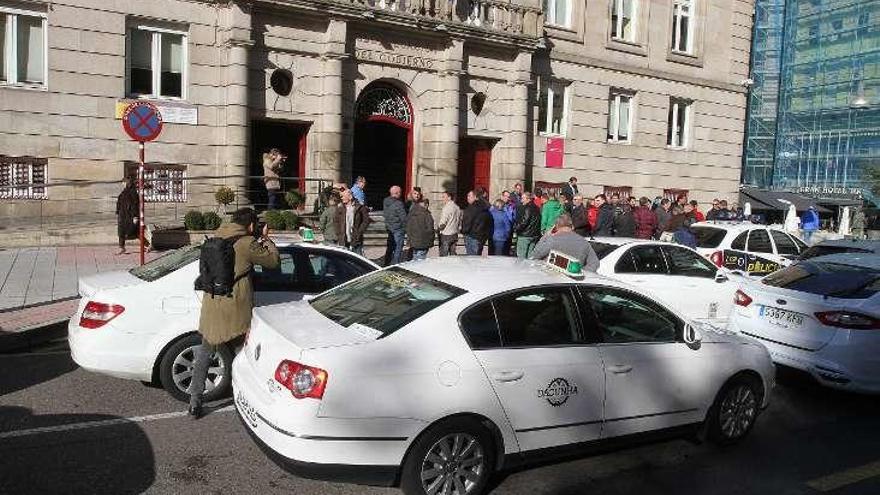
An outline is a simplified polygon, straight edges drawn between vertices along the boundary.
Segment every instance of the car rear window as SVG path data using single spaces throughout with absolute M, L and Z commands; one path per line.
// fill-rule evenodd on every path
M 441 305 L 465 293 L 465 290 L 398 267 L 374 272 L 352 282 L 324 293 L 310 301 L 313 308 L 326 317 L 347 328 L 354 325 L 376 331 L 385 337 Z
M 595 252 L 597 256 L 600 260 L 607 256 L 610 253 L 615 250 L 618 246 L 611 244 L 594 241 L 590 241 L 590 244 Z
M 199 259 L 200 253 L 201 245 L 190 245 L 173 251 L 163 256 L 138 267 L 133 268 L 128 272 L 144 281 L 151 282 L 157 280 Z
M 702 226 L 698 226 L 694 227 L 691 227 L 691 231 L 695 234 L 697 241 L 697 246 L 701 248 L 715 248 L 719 246 L 725 237 L 727 232 L 726 230 L 718 228 Z
M 766 285 L 824 296 L 851 299 L 863 299 L 871 297 L 880 290 L 880 270 L 837 263 L 806 261 L 802 261 L 794 265 L 769 275 L 762 280 Z
M 801 255 L 800 259 L 803 260 L 825 255 L 843 253 L 869 253 L 873 251 L 864 249 L 846 246 L 840 246 L 826 245 L 824 246 L 818 245 L 810 247 Z

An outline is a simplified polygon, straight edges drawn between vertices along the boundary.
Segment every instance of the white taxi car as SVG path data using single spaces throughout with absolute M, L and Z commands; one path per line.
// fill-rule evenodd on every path
M 780 226 L 753 224 L 749 222 L 710 221 L 693 224 L 691 228 L 697 239 L 697 251 L 718 266 L 757 277 L 763 276 L 790 265 L 802 253 L 807 250 L 807 246 L 801 239 L 785 232 Z
M 481 494 L 493 472 L 506 466 L 624 436 L 670 429 L 691 433 L 698 430 L 719 443 L 733 443 L 748 435 L 774 384 L 774 369 L 765 348 L 756 342 L 706 326 L 699 328 L 631 286 L 593 274 L 582 280 L 572 279 L 543 263 L 499 257 L 448 257 L 393 266 L 364 276 L 309 300 L 257 309 L 246 344 L 233 363 L 233 392 L 237 411 L 257 443 L 279 464 L 305 477 L 375 484 L 400 484 L 406 494 Z
M 736 307 L 731 316 L 729 329 L 758 340 L 767 347 L 774 362 L 808 372 L 822 385 L 859 392 L 880 393 L 880 255 L 848 253 L 814 257 L 779 271 L 742 288 L 736 298 Z
M 191 379 L 195 348 L 202 341 L 197 333 L 202 293 L 192 289 L 199 270 L 200 245 L 193 245 L 174 251 L 144 265 L 127 271 L 104 272 L 79 279 L 80 306 L 68 326 L 68 339 L 73 359 L 83 369 L 116 377 L 160 384 L 175 398 L 185 401 L 189 398 L 187 392 Z M 252 275 L 257 305 L 266 305 L 301 299 L 306 294 L 318 293 L 379 268 L 375 263 L 341 248 L 280 238 L 276 240 L 281 260 L 279 268 L 270 271 L 255 265 Z M 222 345 L 213 358 L 206 382 L 206 400 L 212 400 L 228 393 L 230 383 L 229 370 L 236 349 Z
M 617 279 L 645 290 L 691 319 L 708 321 L 718 324 L 725 325 L 732 308 L 735 292 L 745 280 L 744 276 L 716 266 L 689 247 L 666 242 L 610 237 L 600 237 L 589 241 L 600 260 L 599 274 Z

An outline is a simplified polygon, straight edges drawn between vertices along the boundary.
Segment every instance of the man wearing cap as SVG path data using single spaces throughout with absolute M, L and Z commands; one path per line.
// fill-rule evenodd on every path
M 547 258 L 551 251 L 557 251 L 578 260 L 586 271 L 597 272 L 599 265 L 599 260 L 595 252 L 587 240 L 573 231 L 573 224 L 571 216 L 567 214 L 561 214 L 556 220 L 554 228 L 547 234 L 543 236 L 531 254 L 530 259 L 542 260 Z

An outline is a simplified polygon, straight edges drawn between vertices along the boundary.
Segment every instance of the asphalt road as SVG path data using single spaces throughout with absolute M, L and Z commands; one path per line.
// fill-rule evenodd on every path
M 202 420 L 193 421 L 185 415 L 185 407 L 158 389 L 127 381 L 93 374 L 77 368 L 62 341 L 23 353 L 0 356 L 0 494 L 96 493 L 193 493 L 398 494 L 397 490 L 310 481 L 287 474 L 263 455 L 248 437 L 227 400 L 213 405 L 215 410 Z M 783 369 L 769 409 L 760 418 L 750 438 L 729 450 L 676 440 L 503 474 L 495 478 L 493 494 L 562 495 L 586 494 L 763 494 L 786 495 L 822 493 L 855 495 L 880 494 L 880 399 L 823 390 L 801 376 Z

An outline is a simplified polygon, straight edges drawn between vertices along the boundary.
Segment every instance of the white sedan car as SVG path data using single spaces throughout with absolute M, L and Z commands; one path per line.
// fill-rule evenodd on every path
M 730 319 L 729 329 L 758 340 L 766 346 L 775 362 L 808 372 L 820 383 L 833 388 L 871 393 L 880 393 L 880 257 L 875 254 L 857 254 L 847 253 L 810 258 L 746 286 L 737 295 L 735 308 Z
M 694 250 L 682 245 L 664 242 L 624 238 L 602 237 L 590 241 L 600 260 L 599 274 L 620 280 L 649 292 L 690 319 L 707 320 L 724 325 L 731 311 L 735 292 L 745 280 L 743 276 L 715 266 Z
M 774 384 L 774 368 L 765 348 L 750 339 L 692 324 L 639 289 L 594 274 L 575 281 L 545 263 L 498 257 L 446 257 L 385 268 L 324 293 L 311 300 L 257 309 L 245 346 L 233 362 L 233 389 L 236 407 L 248 431 L 275 461 L 301 476 L 376 484 L 400 484 L 406 494 L 480 494 L 494 471 L 524 460 L 539 459 L 620 437 L 671 429 L 688 434 L 701 433 L 720 443 L 734 443 L 748 435 Z
M 696 223 L 690 227 L 697 239 L 697 251 L 718 266 L 760 277 L 790 265 L 802 253 L 809 249 L 802 240 L 785 232 L 781 226 L 768 226 L 746 222 L 711 221 Z
M 185 401 L 191 379 L 195 348 L 202 340 L 197 333 L 202 293 L 192 289 L 199 270 L 200 245 L 182 248 L 134 269 L 96 274 L 79 280 L 80 306 L 68 325 L 68 338 L 73 360 L 84 369 L 117 377 L 160 384 L 175 398 Z M 306 294 L 318 293 L 379 268 L 375 263 L 341 248 L 308 243 L 295 243 L 281 239 L 277 241 L 281 260 L 279 269 L 266 270 L 256 265 L 252 274 L 257 306 L 299 300 Z M 206 383 L 206 400 L 212 400 L 227 393 L 230 385 L 229 370 L 236 349 L 224 345 L 215 355 Z

